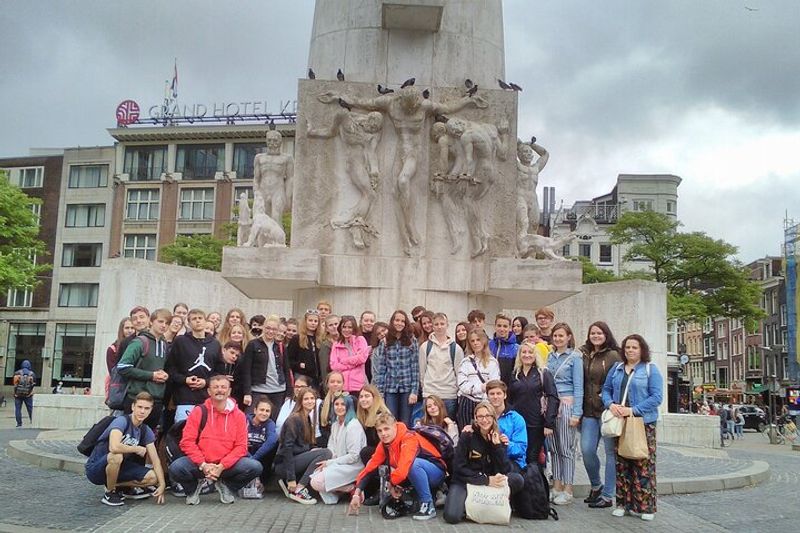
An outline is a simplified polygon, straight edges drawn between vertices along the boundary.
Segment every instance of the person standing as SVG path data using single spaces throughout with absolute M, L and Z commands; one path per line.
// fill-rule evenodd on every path
M 622 341 L 622 363 L 618 363 L 608 375 L 604 384 L 602 396 L 604 405 L 617 417 L 642 417 L 645 427 L 648 451 L 648 458 L 639 460 L 627 459 L 617 455 L 616 464 L 616 508 L 612 511 L 613 515 L 619 517 L 629 514 L 637 513 L 646 521 L 653 520 L 656 509 L 657 490 L 656 469 L 656 424 L 658 417 L 658 408 L 663 400 L 663 378 L 657 366 L 651 363 L 649 346 L 639 334 L 632 334 Z M 626 386 L 629 390 L 624 405 L 621 400 Z
M 491 354 L 489 350 L 489 340 L 485 333 L 482 329 L 474 328 L 469 331 L 467 341 L 467 351 L 466 355 L 459 365 L 457 377 L 458 385 L 458 403 L 456 417 L 456 421 L 460 430 L 472 423 L 475 406 L 480 402 L 488 399 L 486 393 L 486 384 L 491 380 L 500 379 L 500 371 L 498 362 Z
M 380 371 L 376 378 L 376 384 L 383 395 L 387 406 L 392 413 L 407 426 L 411 426 L 412 407 L 417 401 L 417 395 L 419 383 L 419 361 L 417 340 L 413 335 L 413 328 L 405 312 L 401 310 L 395 310 L 390 320 L 390 328 L 384 343 L 379 344 L 376 349 L 377 359 L 381 360 Z
M 604 508 L 611 507 L 614 493 L 616 470 L 616 443 L 614 437 L 602 437 L 601 432 L 601 418 L 604 408 L 602 400 L 602 391 L 607 375 L 621 359 L 616 341 L 606 322 L 598 321 L 589 326 L 586 342 L 580 349 L 583 355 L 584 385 L 583 418 L 581 424 L 581 438 L 580 442 L 584 465 L 591 484 L 590 495 L 583 501 L 593 508 Z M 603 442 L 605 453 L 605 469 L 602 483 L 600 475 L 600 460 L 597 452 L 601 438 Z
M 31 362 L 27 359 L 22 362 L 20 370 L 16 371 L 13 377 L 13 385 L 15 405 L 15 409 L 16 427 L 22 427 L 22 405 L 25 405 L 29 418 L 29 422 L 32 422 L 33 400 L 36 375 L 31 369 Z
M 242 383 L 243 403 L 252 411 L 261 398 L 266 398 L 277 408 L 272 410 L 272 419 L 276 421 L 278 414 L 278 406 L 282 406 L 287 394 L 291 392 L 291 380 L 289 366 L 279 344 L 274 340 L 279 326 L 279 319 L 274 315 L 264 319 L 261 336 L 249 342 L 242 359 L 240 374 Z
M 434 313 L 433 318 L 433 332 L 426 342 L 422 343 L 419 350 L 419 361 L 422 396 L 427 397 L 434 395 L 443 400 L 446 411 L 446 416 L 452 419 L 456 419 L 458 390 L 457 371 L 464 357 L 464 352 L 454 339 L 447 336 L 448 318 L 444 313 Z
M 501 379 L 506 385 L 510 384 L 512 374 L 518 348 L 517 342 L 515 336 L 511 330 L 511 319 L 506 315 L 501 313 L 496 316 L 494 325 L 495 331 L 494 336 L 489 343 L 489 349 L 493 357 L 497 359 L 500 367 Z
M 365 339 L 360 334 L 356 320 L 353 316 L 346 315 L 341 318 L 338 327 L 338 339 L 332 344 L 330 359 L 330 369 L 341 372 L 344 379 L 344 389 L 357 398 L 361 389 L 366 383 L 366 370 L 365 366 L 369 355 L 369 347 Z
M 317 310 L 308 310 L 299 325 L 297 335 L 293 336 L 286 346 L 286 356 L 288 364 L 295 377 L 302 375 L 310 377 L 314 386 L 321 384 L 321 377 L 318 350 L 318 335 L 322 318 Z

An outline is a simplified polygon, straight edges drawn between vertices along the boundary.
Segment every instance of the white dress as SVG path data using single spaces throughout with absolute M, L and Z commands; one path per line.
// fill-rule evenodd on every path
M 334 503 L 338 502 L 338 497 L 329 493 L 337 489 L 353 483 L 360 472 L 364 467 L 359 454 L 360 450 L 367 445 L 366 436 L 362 426 L 356 418 L 345 425 L 341 424 L 337 421 L 331 427 L 331 433 L 328 443 L 328 448 L 332 453 L 332 458 L 324 470 L 324 477 L 326 493 L 320 494 L 325 503 Z

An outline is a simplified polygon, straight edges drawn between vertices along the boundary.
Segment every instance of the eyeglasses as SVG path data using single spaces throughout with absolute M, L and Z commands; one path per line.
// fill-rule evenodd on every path
M 312 315 L 319 315 L 319 311 L 315 309 L 307 309 L 305 313 L 305 314 Z
M 487 415 L 475 415 L 475 418 L 478 420 L 492 419 L 495 418 L 491 415 L 485 414 Z

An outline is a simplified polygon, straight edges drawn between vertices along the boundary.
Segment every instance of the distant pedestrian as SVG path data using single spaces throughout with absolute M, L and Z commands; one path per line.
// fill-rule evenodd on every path
M 20 370 L 16 371 L 13 378 L 13 382 L 15 403 L 15 409 L 16 427 L 22 427 L 22 405 L 25 405 L 30 420 L 32 423 L 33 399 L 36 375 L 31 369 L 31 364 L 29 360 L 23 360 Z

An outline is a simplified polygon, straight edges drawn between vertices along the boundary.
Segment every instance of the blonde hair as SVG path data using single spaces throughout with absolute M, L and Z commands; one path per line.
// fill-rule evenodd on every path
M 543 343 L 533 343 L 528 340 L 524 340 L 519 347 L 515 358 L 513 372 L 512 371 L 513 376 L 518 377 L 523 368 L 523 364 L 521 358 L 522 347 L 529 348 L 534 356 L 534 362 L 533 367 L 539 369 L 544 368 L 546 365 L 547 352 L 549 352 L 549 347 Z M 545 350 L 544 363 L 541 358 L 542 356 L 538 345 L 543 346 Z
M 390 426 L 396 423 L 397 421 L 393 414 L 388 411 L 380 413 L 375 420 L 375 427 L 386 425 Z
M 334 314 L 329 314 L 322 322 L 322 330 L 320 333 L 318 325 L 317 345 L 320 346 L 326 342 L 332 342 L 327 332 L 327 326 L 329 325 L 329 321 L 340 320 L 342 319 L 339 316 Z
M 344 376 L 342 372 L 338 371 L 332 371 L 326 376 L 326 380 L 325 384 L 327 391 L 321 406 L 320 419 L 320 427 L 328 426 L 330 422 L 330 416 L 332 412 L 333 401 L 336 395 L 340 395 L 343 391 L 333 393 L 328 386 L 331 376 L 336 375 L 340 376 L 344 385 Z
M 320 328 L 319 317 L 318 313 L 315 311 L 305 313 L 302 321 L 298 325 L 298 331 L 297 335 L 299 347 L 304 350 L 309 349 L 308 337 L 309 335 L 307 327 L 307 320 L 309 316 L 316 316 L 318 321 L 317 329 L 315 330 L 314 334 L 317 346 L 319 345 Z M 324 325 L 322 329 L 324 330 Z
M 378 415 L 389 411 L 389 410 L 384 401 L 380 392 L 377 387 L 371 384 L 366 384 L 361 389 L 359 396 L 361 391 L 368 391 L 373 397 L 373 405 L 368 409 L 363 409 L 360 404 L 360 402 L 357 402 L 356 412 L 359 422 L 365 427 L 375 427 Z
M 478 411 L 480 409 L 486 409 L 493 419 L 492 426 L 489 431 L 491 432 L 493 431 L 499 433 L 499 428 L 497 420 L 497 416 L 496 412 L 494 408 L 488 400 L 483 400 L 475 406 L 474 413 L 473 417 L 477 417 Z M 477 422 L 477 418 L 473 419 Z
M 235 328 L 240 328 L 243 332 L 243 338 L 241 342 L 242 353 L 247 345 L 252 339 L 250 333 L 246 327 L 242 324 L 238 324 L 230 327 L 226 331 L 225 327 L 219 334 L 219 339 L 220 345 L 224 347 L 227 342 L 231 341 L 231 334 Z
M 484 330 L 477 328 L 473 328 L 468 332 L 467 339 L 467 354 L 476 356 L 474 357 L 479 360 L 482 366 L 487 367 L 492 356 L 489 347 L 489 340 Z M 470 341 L 470 338 L 474 335 L 481 339 L 483 344 L 483 348 L 479 353 L 475 353 L 472 348 Z

